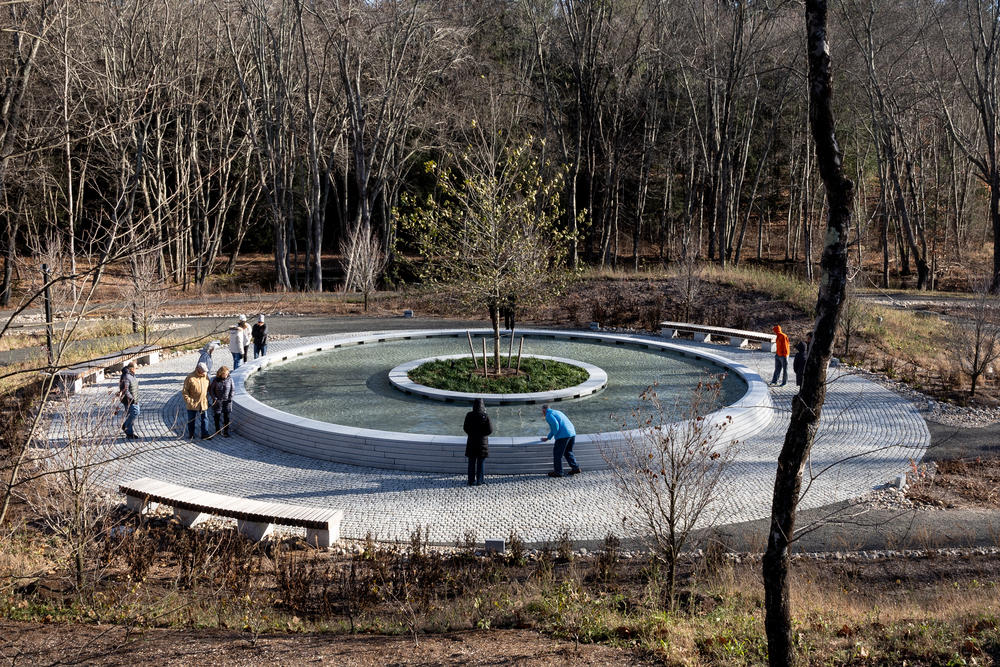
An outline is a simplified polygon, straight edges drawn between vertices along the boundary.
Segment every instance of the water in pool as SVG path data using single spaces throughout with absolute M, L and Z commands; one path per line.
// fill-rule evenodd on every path
M 472 404 L 446 403 L 404 394 L 390 385 L 387 372 L 397 365 L 413 359 L 468 352 L 467 340 L 451 336 L 350 346 L 309 355 L 263 369 L 249 377 L 246 389 L 257 399 L 277 409 L 308 418 L 355 427 L 426 434 L 462 435 L 463 417 Z M 645 388 L 658 381 L 658 393 L 667 405 L 682 405 L 684 398 L 703 378 L 724 373 L 725 369 L 709 362 L 642 347 L 525 337 L 524 353 L 563 357 L 593 363 L 608 372 L 608 385 L 603 391 L 586 398 L 558 402 L 552 406 L 567 413 L 579 433 L 617 431 Z M 488 406 L 496 436 L 539 436 L 548 433 L 538 405 Z M 722 401 L 727 404 L 737 400 L 746 392 L 747 383 L 731 372 L 723 380 Z M 481 350 L 481 340 L 475 339 L 476 350 Z

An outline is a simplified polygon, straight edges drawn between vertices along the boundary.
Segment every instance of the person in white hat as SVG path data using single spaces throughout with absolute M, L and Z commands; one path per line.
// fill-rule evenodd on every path
M 246 316 L 240 315 L 240 324 L 230 327 L 228 334 L 229 336 L 229 348 L 233 358 L 233 370 L 238 369 L 245 356 L 249 343 L 250 338 L 249 333 L 249 328 L 246 324 Z
M 187 429 L 189 438 L 194 439 L 195 435 L 195 421 L 200 418 L 200 426 L 201 438 L 205 440 L 208 436 L 206 413 L 208 406 L 208 391 L 209 385 L 208 368 L 205 363 L 199 362 L 195 370 L 187 376 L 184 383 L 182 393 L 187 409 Z

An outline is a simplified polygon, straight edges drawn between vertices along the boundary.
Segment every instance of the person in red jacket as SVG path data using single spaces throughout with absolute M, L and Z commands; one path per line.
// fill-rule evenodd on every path
M 787 377 L 789 349 L 789 340 L 787 335 L 783 333 L 780 325 L 774 325 L 773 330 L 776 337 L 775 342 L 775 370 L 770 384 L 774 385 L 778 383 L 779 376 L 781 376 L 781 386 L 785 385 L 787 381 Z

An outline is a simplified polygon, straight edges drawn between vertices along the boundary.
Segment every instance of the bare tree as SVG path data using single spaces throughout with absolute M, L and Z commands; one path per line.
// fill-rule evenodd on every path
M 938 27 L 937 42 L 943 45 L 950 66 L 958 82 L 953 93 L 941 83 L 950 79 L 942 76 L 932 77 L 944 119 L 953 139 L 976 169 L 978 175 L 989 191 L 988 211 L 993 233 L 992 276 L 989 289 L 993 293 L 1000 291 L 1000 75 L 1000 23 L 996 4 L 977 0 L 964 0 L 954 5 L 939 6 L 934 3 L 928 3 Z M 978 124 L 974 132 L 969 132 L 958 123 L 953 110 L 952 101 L 955 94 L 961 95 L 974 110 Z M 962 29 L 955 30 L 954 13 L 962 13 L 960 25 Z M 936 63 L 937 59 L 929 53 L 930 46 L 925 42 L 929 62 Z
M 138 450 L 139 446 L 124 448 L 116 442 L 117 427 L 112 423 L 114 409 L 107 402 L 82 410 L 66 399 L 50 405 L 56 409 L 46 416 L 56 424 L 58 446 L 46 450 L 36 449 L 29 474 L 35 483 L 26 486 L 25 499 L 35 512 L 66 546 L 78 592 L 82 592 L 87 583 L 88 565 L 94 562 L 95 544 L 112 515 L 112 508 L 119 500 L 102 488 L 108 479 L 113 478 L 116 467 L 132 453 L 125 449 Z
M 917 289 L 930 289 L 930 282 L 926 228 L 920 200 L 920 190 L 914 186 L 912 178 L 915 155 L 914 140 L 907 136 L 904 126 L 908 120 L 920 119 L 926 108 L 916 78 L 908 75 L 921 64 L 914 58 L 923 28 L 919 19 L 915 20 L 912 11 L 894 4 L 869 1 L 855 7 L 848 3 L 843 6 L 848 30 L 861 53 L 866 67 L 866 88 L 872 125 L 871 132 L 878 162 L 878 174 L 886 215 L 892 213 L 908 250 L 917 266 Z M 901 267 L 908 272 L 908 263 Z
M 708 259 L 717 259 L 723 266 L 732 258 L 738 239 L 741 200 L 753 138 L 760 120 L 758 114 L 762 101 L 762 82 L 759 70 L 764 69 L 763 54 L 776 24 L 777 14 L 753 3 L 724 4 L 691 0 L 685 7 L 695 44 L 679 51 L 681 82 L 689 107 L 694 136 L 702 166 L 705 214 L 708 221 Z
M 253 155 L 260 183 L 266 198 L 271 225 L 274 256 L 275 282 L 280 289 L 289 290 L 293 285 L 290 263 L 290 248 L 294 238 L 295 151 L 293 129 L 295 71 L 293 66 L 295 16 L 290 0 L 272 4 L 258 0 L 235 0 L 219 3 L 220 18 L 226 28 L 229 53 L 239 87 L 244 114 L 254 145 Z
M 704 284 L 704 269 L 692 253 L 682 258 L 675 266 L 673 274 L 673 280 L 680 294 L 680 303 L 683 309 L 682 321 L 689 322 L 693 308 L 697 302 Z
M 345 274 L 344 291 L 361 291 L 364 301 L 364 312 L 368 311 L 370 295 L 376 290 L 378 281 L 385 268 L 387 257 L 378 238 L 370 227 L 366 228 L 360 226 L 355 228 L 341 244 L 341 252 L 343 268 Z
M 405 1 L 373 4 L 353 0 L 331 4 L 331 20 L 321 20 L 325 36 L 333 45 L 342 93 L 345 97 L 349 169 L 357 199 L 350 226 L 363 228 L 362 237 L 370 237 L 369 228 L 380 221 L 383 226 L 382 240 L 389 256 L 394 246 L 393 209 L 403 185 L 400 181 L 412 150 L 420 149 L 412 119 L 462 51 L 457 32 L 440 25 L 437 19 L 438 2 Z
M 655 384 L 641 393 L 639 404 L 622 424 L 623 447 L 603 445 L 600 452 L 612 469 L 621 496 L 637 510 L 637 515 L 622 519 L 634 523 L 633 529 L 649 539 L 654 550 L 667 564 L 667 594 L 671 609 L 674 603 L 678 560 L 691 539 L 693 530 L 711 528 L 721 516 L 715 489 L 737 453 L 737 442 L 724 436 L 732 417 L 708 418 L 709 414 L 720 407 L 720 380 L 713 379 L 700 382 L 686 399 L 675 404 L 664 404 Z
M 832 68 L 827 31 L 827 0 L 807 0 L 805 15 L 809 69 L 810 126 L 816 149 L 816 161 L 825 187 L 828 204 L 828 216 L 812 346 L 807 358 L 800 391 L 793 399 L 790 421 L 779 457 L 773 494 L 768 544 L 761 564 L 765 591 L 765 628 L 768 640 L 769 664 L 775 667 L 796 664 L 796 658 L 792 627 L 789 581 L 789 545 L 794 535 L 796 512 L 801 490 L 803 468 L 811 451 L 825 400 L 827 367 L 831 356 L 848 277 L 848 244 L 855 185 L 843 175 L 843 155 L 837 142 L 833 112 Z
M 840 332 L 843 336 L 844 348 L 843 353 L 846 358 L 850 353 L 850 347 L 852 338 L 858 331 L 866 314 L 864 303 L 857 297 L 856 284 L 859 278 L 860 272 L 855 269 L 853 277 L 849 279 L 845 287 L 844 300 L 840 322 Z
M 155 253 L 147 252 L 130 259 L 130 293 L 129 304 L 134 328 L 142 335 L 143 344 L 149 344 L 151 330 L 158 318 L 164 305 L 168 300 L 170 295 L 169 288 L 159 273 L 159 261 Z
M 24 2 L 7 2 L 0 9 L 7 14 L 2 34 L 7 43 L 4 52 L 5 83 L 0 88 L 0 201 L 6 209 L 6 232 L 3 236 L 4 250 L 4 268 L 0 284 L 0 306 L 7 306 L 10 300 L 12 285 L 13 265 L 16 254 L 16 228 L 12 221 L 13 211 L 9 209 L 7 187 L 10 174 L 25 128 L 24 101 L 30 90 L 42 45 L 48 43 L 48 34 L 58 20 L 64 4 L 56 0 L 29 0 Z
M 970 290 L 973 294 L 973 298 L 963 318 L 955 323 L 954 352 L 957 365 L 970 377 L 970 398 L 975 396 L 980 378 L 989 371 L 1000 358 L 1000 296 L 990 292 L 990 277 L 970 280 Z

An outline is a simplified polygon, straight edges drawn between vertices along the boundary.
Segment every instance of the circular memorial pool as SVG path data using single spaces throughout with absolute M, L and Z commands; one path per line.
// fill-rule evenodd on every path
M 463 420 L 474 395 L 448 400 L 404 393 L 390 381 L 390 373 L 400 373 L 400 366 L 415 360 L 469 353 L 466 330 L 416 330 L 342 335 L 303 340 L 301 345 L 245 364 L 235 371 L 234 424 L 238 432 L 258 443 L 300 455 L 354 465 L 386 469 L 451 473 L 465 471 Z M 575 454 L 586 469 L 606 468 L 605 452 L 627 442 L 622 425 L 646 388 L 655 383 L 664 405 L 677 405 L 679 420 L 689 392 L 707 377 L 719 378 L 723 386 L 718 406 L 706 419 L 726 422 L 725 438 L 741 439 L 767 426 L 774 415 L 770 394 L 762 379 L 750 368 L 700 347 L 617 334 L 534 330 L 524 331 L 524 353 L 586 363 L 607 377 L 592 377 L 588 392 L 580 384 L 569 397 L 551 391 L 525 397 L 521 403 L 487 406 L 495 427 L 490 439 L 490 474 L 534 474 L 552 467 L 552 447 L 541 442 L 548 429 L 540 413 L 540 403 L 559 401 L 556 406 L 568 414 L 577 428 Z M 481 354 L 484 330 L 472 331 L 474 348 Z
M 252 375 L 245 384 L 250 395 L 275 409 L 310 419 L 351 427 L 423 434 L 460 435 L 465 412 L 472 402 L 455 397 L 453 402 L 443 402 L 401 392 L 390 383 L 390 370 L 408 361 L 468 352 L 468 340 L 463 336 L 424 339 L 390 340 L 316 352 L 268 367 Z M 586 362 L 602 369 L 607 375 L 606 387 L 595 394 L 559 402 L 558 408 L 570 416 L 579 434 L 609 432 L 621 427 L 621 421 L 637 403 L 639 394 L 655 382 L 664 404 L 683 406 L 686 395 L 707 376 L 722 376 L 721 406 L 733 403 L 747 392 L 747 381 L 713 361 L 683 355 L 671 349 L 651 349 L 633 344 L 608 344 L 598 340 L 564 340 L 525 335 L 524 353 Z M 533 404 L 489 405 L 495 436 L 537 436 L 548 431 L 537 404 L 546 401 L 541 397 Z M 475 349 L 482 350 L 481 336 L 473 340 Z

